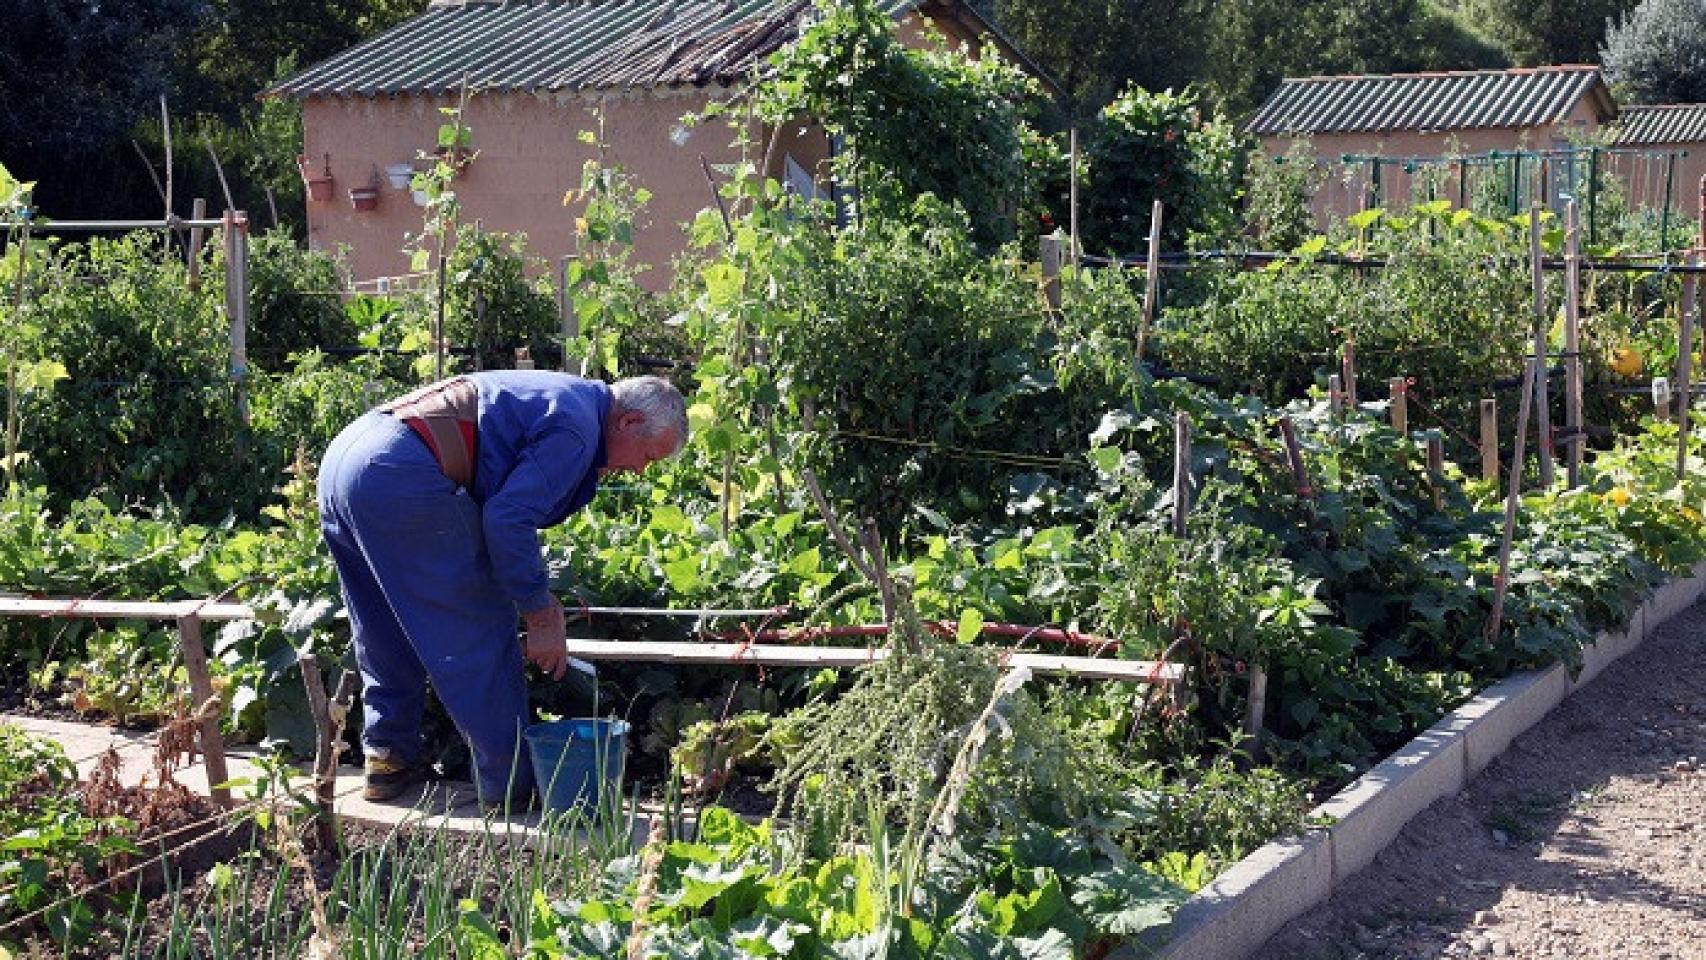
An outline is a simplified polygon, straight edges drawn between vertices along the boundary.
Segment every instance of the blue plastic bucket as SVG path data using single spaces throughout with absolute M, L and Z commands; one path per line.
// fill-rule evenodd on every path
M 626 752 L 625 743 L 630 724 L 616 720 L 578 718 L 531 725 L 523 731 L 538 789 L 545 810 L 559 812 L 580 811 L 594 815 L 607 803 L 613 803 L 620 795 Z

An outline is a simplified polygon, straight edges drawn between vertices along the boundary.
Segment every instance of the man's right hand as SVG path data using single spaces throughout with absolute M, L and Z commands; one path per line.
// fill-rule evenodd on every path
M 526 627 L 525 657 L 554 680 L 561 680 L 569 666 L 566 644 L 566 628 L 563 607 L 554 599 L 549 606 L 522 614 Z

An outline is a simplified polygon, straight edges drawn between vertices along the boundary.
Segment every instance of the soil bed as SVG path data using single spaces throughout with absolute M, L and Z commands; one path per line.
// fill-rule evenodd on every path
M 1329 902 L 1287 926 L 1258 952 L 1255 960 L 1331 960 L 1492 956 L 1580 960 L 1639 957 L 1643 960 L 1706 960 L 1706 606 L 1697 606 L 1667 623 L 1636 652 L 1618 662 L 1522 737 L 1458 796 L 1439 802 L 1414 820 L 1370 868 L 1347 879 Z

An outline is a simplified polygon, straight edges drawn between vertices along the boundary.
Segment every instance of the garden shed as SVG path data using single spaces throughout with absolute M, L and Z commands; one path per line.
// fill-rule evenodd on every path
M 1620 172 L 1628 183 L 1631 200 L 1637 203 L 1647 196 L 1670 196 L 1685 214 L 1691 213 L 1691 203 L 1706 172 L 1706 103 L 1673 104 L 1628 106 L 1621 109 L 1616 140 L 1617 147 L 1633 151 L 1628 156 L 1618 158 Z
M 1619 110 L 1598 65 L 1567 65 L 1500 70 L 1286 78 L 1244 127 L 1260 140 L 1264 153 L 1276 157 L 1286 154 L 1295 140 L 1309 138 L 1315 157 L 1332 171 L 1315 198 L 1317 215 L 1345 216 L 1368 204 L 1411 195 L 1419 158 L 1529 151 L 1568 150 L 1581 136 L 1597 132 L 1617 118 Z M 1522 169 L 1514 165 L 1519 206 L 1531 198 L 1553 201 L 1569 165 L 1534 160 Z M 1443 196 L 1456 199 L 1460 173 L 1452 170 L 1439 186 Z M 1388 158 L 1386 163 L 1358 162 L 1370 157 Z
M 736 158 L 730 131 L 721 123 L 685 126 L 681 118 L 729 97 L 766 57 L 794 38 L 812 7 L 810 0 L 434 0 L 424 13 L 323 62 L 308 67 L 262 94 L 302 100 L 304 125 L 303 176 L 309 182 L 308 239 L 317 249 L 347 248 L 349 268 L 357 281 L 404 275 L 409 266 L 405 237 L 421 230 L 421 214 L 407 182 L 420 154 L 435 147 L 444 107 L 456 105 L 463 82 L 472 93 L 464 117 L 478 154 L 455 183 L 465 217 L 491 229 L 526 233 L 531 253 L 553 260 L 572 252 L 572 213 L 563 205 L 566 192 L 579 188 L 584 163 L 596 150 L 579 136 L 602 123 L 605 159 L 625 167 L 653 196 L 634 236 L 639 262 L 661 268 L 687 245 L 679 226 L 712 201 L 700 156 L 715 164 Z M 936 35 L 976 56 L 991 42 L 1011 61 L 1028 62 L 963 0 L 884 0 L 907 44 L 920 47 Z M 804 125 L 784 130 L 766 172 L 801 191 L 823 188 L 829 139 Z M 655 268 L 642 276 L 649 286 L 666 286 L 669 272 Z

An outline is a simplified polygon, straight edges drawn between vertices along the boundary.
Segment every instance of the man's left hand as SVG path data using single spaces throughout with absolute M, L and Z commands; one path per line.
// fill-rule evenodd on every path
M 568 667 L 565 618 L 561 604 L 554 600 L 549 606 L 522 615 L 528 630 L 524 649 L 526 658 L 554 680 L 561 680 Z

